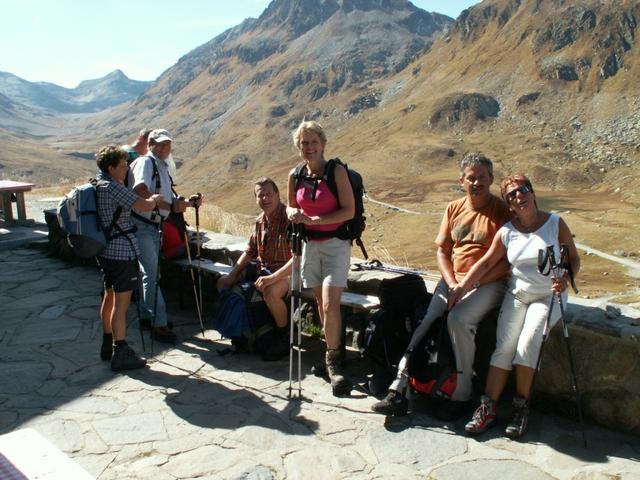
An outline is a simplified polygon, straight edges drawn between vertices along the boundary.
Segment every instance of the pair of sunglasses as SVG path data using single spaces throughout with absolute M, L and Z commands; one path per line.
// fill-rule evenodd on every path
M 505 194 L 505 196 L 508 202 L 512 202 L 515 198 L 518 192 L 523 193 L 521 194 L 526 194 L 531 192 L 531 190 L 528 186 L 524 185 L 522 185 L 517 188 Z

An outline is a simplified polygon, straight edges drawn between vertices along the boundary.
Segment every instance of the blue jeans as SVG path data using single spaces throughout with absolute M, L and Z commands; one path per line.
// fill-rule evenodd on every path
M 139 262 L 142 275 L 143 300 L 141 303 L 141 316 L 144 318 L 150 318 L 153 326 L 158 327 L 166 326 L 167 322 L 166 305 L 161 291 L 158 285 L 156 290 L 156 283 L 158 270 L 158 262 L 160 243 L 160 234 L 157 226 L 132 219 L 133 224 L 137 227 L 136 237 L 138 241 L 140 252 Z M 156 314 L 154 320 L 154 304 L 156 307 Z M 156 301 L 156 292 L 157 290 L 157 304 Z

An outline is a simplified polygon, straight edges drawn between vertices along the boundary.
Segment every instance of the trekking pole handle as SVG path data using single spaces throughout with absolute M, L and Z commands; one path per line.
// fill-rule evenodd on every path
M 199 192 L 197 192 L 189 197 L 188 201 L 194 208 L 198 208 L 199 207 L 198 202 L 203 196 L 203 194 Z

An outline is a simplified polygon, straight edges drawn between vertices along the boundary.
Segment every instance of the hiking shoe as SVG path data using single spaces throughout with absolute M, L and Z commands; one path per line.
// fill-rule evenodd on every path
M 446 400 L 441 403 L 435 412 L 435 417 L 442 421 L 453 421 L 458 419 L 467 413 L 471 405 L 470 401 L 460 401 Z
M 465 431 L 470 434 L 478 434 L 483 432 L 494 424 L 496 417 L 496 402 L 492 401 L 488 396 L 484 395 L 481 398 L 481 403 L 474 413 L 472 418 L 465 426 Z
M 326 371 L 330 381 L 333 395 L 337 397 L 349 396 L 351 392 L 351 386 L 347 379 L 345 378 L 342 365 L 343 359 L 343 352 L 339 349 L 328 349 L 325 356 Z
M 274 341 L 262 356 L 263 361 L 277 361 L 281 359 L 286 356 L 289 352 L 289 335 L 280 334 L 276 336 Z
M 152 336 L 153 340 L 163 343 L 167 343 L 175 345 L 177 339 L 177 335 L 167 327 L 157 327 L 152 330 Z
M 327 373 L 327 371 L 325 363 L 316 363 L 318 364 L 314 364 L 311 368 L 311 372 L 314 376 L 319 377 L 326 377 Z
M 408 400 L 405 395 L 394 390 L 390 390 L 383 400 L 375 403 L 370 407 L 372 411 L 388 416 L 403 416 L 408 414 Z
M 102 344 L 100 351 L 100 356 L 101 360 L 106 361 L 111 360 L 113 353 L 113 339 L 111 335 L 109 336 L 103 336 Z
M 128 344 L 120 345 L 115 347 L 113 357 L 111 360 L 111 369 L 116 372 L 143 368 L 146 364 L 146 360 L 138 356 Z
M 151 319 L 147 318 L 141 318 L 139 321 L 140 325 L 140 329 L 145 330 L 151 330 Z M 172 321 L 168 321 L 166 326 L 169 330 L 173 330 L 174 325 Z
M 527 399 L 517 396 L 514 397 L 512 405 L 513 409 L 512 417 L 505 430 L 505 433 L 507 437 L 514 439 L 520 438 L 524 433 L 528 424 L 529 410 L 529 405 Z

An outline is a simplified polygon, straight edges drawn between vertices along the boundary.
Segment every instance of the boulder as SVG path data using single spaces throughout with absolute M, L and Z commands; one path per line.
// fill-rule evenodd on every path
M 243 154 L 237 154 L 231 159 L 230 164 L 230 168 L 235 169 L 241 169 L 245 170 L 248 168 L 249 164 L 249 159 L 247 155 Z
M 374 91 L 359 97 L 352 101 L 347 111 L 347 114 L 354 115 L 364 110 L 377 107 L 380 102 L 380 92 Z
M 496 99 L 490 96 L 478 93 L 459 93 L 446 97 L 439 102 L 429 120 L 429 125 L 434 128 L 448 128 L 460 123 L 472 127 L 479 121 L 483 121 L 492 117 L 497 117 L 500 111 L 500 105 Z
M 517 106 L 526 105 L 535 102 L 539 97 L 541 93 L 539 92 L 533 92 L 523 95 L 517 99 L 516 104 Z

